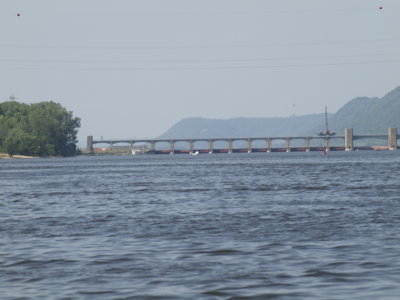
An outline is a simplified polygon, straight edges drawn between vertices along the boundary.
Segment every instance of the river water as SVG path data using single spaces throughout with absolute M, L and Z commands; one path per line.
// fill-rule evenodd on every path
M 80 157 L 64 159 L 0 160 L 0 299 L 301 299 L 400 299 L 400 151 L 361 152 L 332 152 L 325 156 L 320 153 L 274 153 L 191 155 L 163 155 Z

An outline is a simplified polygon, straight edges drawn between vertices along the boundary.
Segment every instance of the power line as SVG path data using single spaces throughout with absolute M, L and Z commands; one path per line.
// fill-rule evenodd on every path
M 179 60 L 145 60 L 76 60 L 49 60 L 17 59 L 0 59 L 0 63 L 28 63 L 59 64 L 76 64 L 80 63 L 85 64 L 98 64 L 102 63 L 107 64 L 141 64 L 145 63 L 154 64 L 167 64 L 174 63 L 178 64 L 205 63 L 226 63 L 257 62 L 274 61 L 297 60 L 311 60 L 330 59 L 364 57 L 383 56 L 387 56 L 400 55 L 400 52 L 396 52 L 392 53 L 386 53 L 364 54 L 342 55 L 314 56 L 282 57 L 259 58 L 239 59 L 201 59 L 191 60 L 187 59 Z
M 335 63 L 324 63 L 302 64 L 278 65 L 264 65 L 230 66 L 218 66 L 196 67 L 145 67 L 123 68 L 50 68 L 32 67 L 34 68 L 26 67 L 2 67 L 3 70 L 26 70 L 61 71 L 129 71 L 127 72 L 136 71 L 169 71 L 192 70 L 223 70 L 246 69 L 261 69 L 284 68 L 300 68 L 313 67 L 334 66 L 357 65 L 377 64 L 396 63 L 400 62 L 400 59 L 394 59 L 390 60 L 368 61 L 347 62 Z
M 69 46 L 65 45 L 61 46 L 55 45 L 38 45 L 4 44 L 0 44 L 0 48 L 25 49 L 66 49 L 70 50 L 74 49 L 77 50 L 166 50 L 189 49 L 215 49 L 238 48 L 255 48 L 278 47 L 314 46 L 337 45 L 345 45 L 360 44 L 377 43 L 396 42 L 400 41 L 400 38 L 388 38 L 386 39 L 377 39 L 355 40 L 333 41 L 298 42 L 284 43 L 271 43 L 249 44 L 237 44 L 215 45 L 186 45 L 170 46 L 166 45 L 144 46 Z

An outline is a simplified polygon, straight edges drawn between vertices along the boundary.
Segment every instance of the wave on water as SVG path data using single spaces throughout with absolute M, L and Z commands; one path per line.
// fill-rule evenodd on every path
M 1 167 L 0 212 L 0 294 L 2 299 L 66 299 L 324 299 L 383 299 L 397 299 L 399 294 L 400 250 L 400 204 L 398 193 L 400 170 L 400 152 L 363 153 L 329 153 L 329 158 L 312 153 L 278 153 L 242 155 L 200 155 L 194 159 L 185 155 L 115 157 L 111 156 L 5 162 Z

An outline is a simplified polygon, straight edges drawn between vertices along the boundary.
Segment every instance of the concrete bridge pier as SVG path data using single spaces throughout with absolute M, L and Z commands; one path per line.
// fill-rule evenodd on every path
M 345 134 L 344 132 L 345 138 L 345 151 L 352 151 L 353 149 L 353 129 L 351 128 L 345 128 Z
M 397 150 L 397 128 L 388 128 L 388 142 L 389 150 Z
M 251 153 L 252 151 L 252 144 L 253 140 L 252 139 L 248 139 L 247 143 L 248 145 L 248 153 Z
M 233 151 L 233 143 L 232 139 L 228 139 L 228 153 L 232 153 Z
M 135 153 L 134 142 L 132 141 L 128 144 L 130 144 L 130 147 L 132 155 L 137 154 Z
M 208 153 L 211 154 L 213 153 L 213 140 L 208 140 Z
M 193 154 L 194 146 L 194 141 L 193 140 L 189 140 L 189 154 Z
M 330 149 L 330 138 L 328 137 L 324 139 L 324 143 L 325 151 L 329 151 Z
M 170 140 L 169 145 L 170 143 L 170 147 L 169 152 L 170 154 L 174 154 L 175 148 L 175 142 L 174 140 Z
M 150 149 L 151 151 L 155 151 L 156 149 L 156 143 L 153 141 L 151 141 Z
M 93 136 L 87 136 L 87 151 L 91 153 L 95 152 L 94 151 L 93 146 Z
M 286 152 L 291 152 L 291 138 L 286 138 Z
M 311 139 L 310 137 L 306 137 L 305 140 L 305 151 L 308 152 L 311 150 Z
M 266 144 L 267 150 L 268 153 L 272 151 L 272 140 L 271 138 L 267 138 L 266 140 Z

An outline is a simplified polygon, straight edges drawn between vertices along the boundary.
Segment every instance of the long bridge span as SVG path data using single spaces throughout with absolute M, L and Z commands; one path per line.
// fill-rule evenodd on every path
M 344 135 L 324 136 L 319 136 L 267 137 L 248 137 L 226 138 L 193 138 L 171 139 L 105 139 L 95 140 L 92 135 L 87 137 L 87 151 L 93 153 L 95 144 L 107 144 L 111 147 L 117 144 L 129 144 L 133 150 L 136 144 L 146 144 L 150 147 L 145 153 L 164 154 L 173 154 L 186 153 L 190 154 L 199 153 L 211 153 L 260 152 L 271 152 L 326 151 L 338 151 L 365 150 L 394 150 L 398 149 L 397 142 L 399 137 L 397 134 L 397 128 L 388 128 L 387 134 L 361 135 L 353 135 L 353 128 L 345 128 Z M 387 146 L 372 146 L 354 147 L 354 141 L 364 139 L 382 139 L 387 140 Z M 179 142 L 185 142 L 189 146 L 184 150 L 179 150 L 175 149 L 175 144 Z M 194 144 L 198 142 L 204 142 L 208 143 L 207 149 L 197 149 Z M 245 141 L 247 146 L 246 148 L 234 148 L 234 142 Z M 254 141 L 265 141 L 265 147 L 259 148 L 252 147 Z M 226 142 L 226 148 L 220 149 L 214 148 L 214 142 Z M 163 150 L 156 148 L 159 143 L 166 143 L 170 146 L 168 150 Z M 318 140 L 322 141 L 324 146 L 312 147 L 312 140 Z M 300 147 L 292 147 L 292 141 L 299 141 L 304 141 L 304 145 Z M 342 140 L 341 145 L 331 146 L 331 140 Z M 284 146 L 274 147 L 273 143 L 279 140 L 281 145 L 284 141 Z

